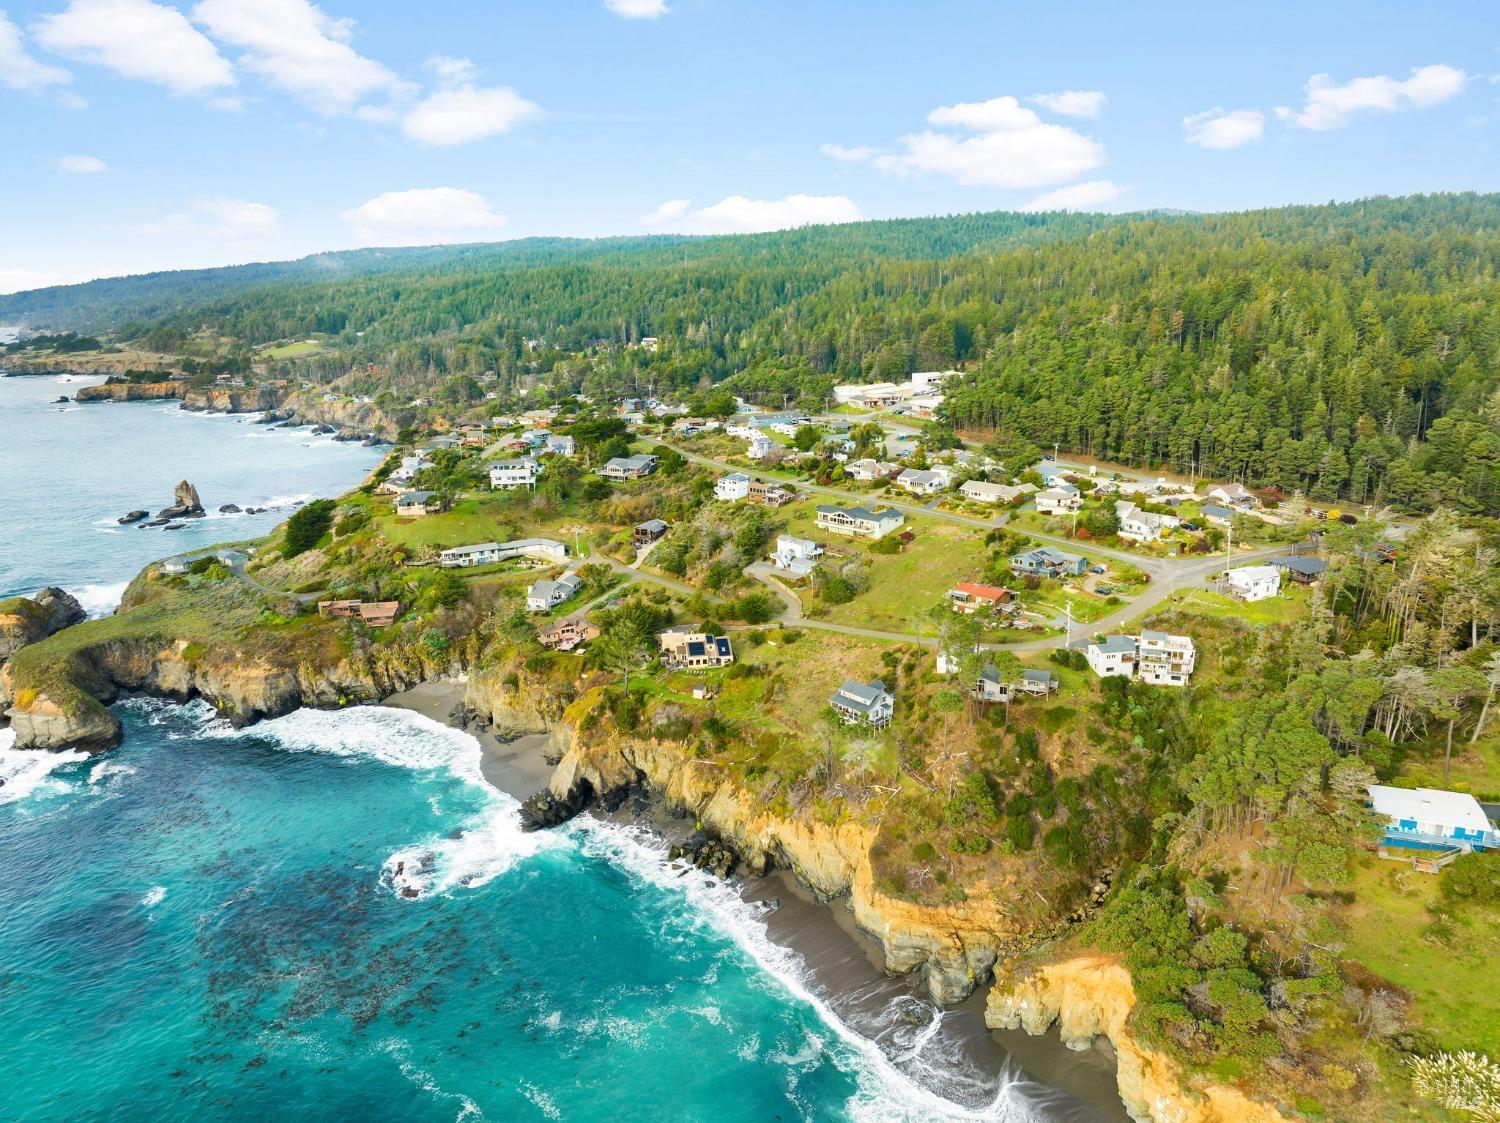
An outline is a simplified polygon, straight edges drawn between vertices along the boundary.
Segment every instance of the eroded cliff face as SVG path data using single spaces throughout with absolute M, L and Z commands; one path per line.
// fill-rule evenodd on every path
M 469 672 L 462 704 L 469 717 L 492 727 L 499 737 L 506 739 L 552 731 L 562 716 L 566 700 L 558 692 L 533 683 L 503 667 L 490 667 Z
M 44 687 L 21 689 L 13 682 L 9 665 L 0 669 L 0 704 L 16 735 L 15 748 L 104 750 L 120 743 L 120 724 L 106 706 L 126 693 L 137 692 L 184 701 L 202 697 L 237 726 L 285 714 L 301 706 L 329 708 L 379 700 L 443 672 L 419 645 L 379 648 L 349 656 L 327 666 L 279 661 L 269 656 L 232 647 L 210 648 L 177 639 L 133 639 L 100 642 L 73 654 Z
M 244 412 L 261 412 L 278 409 L 286 398 L 286 391 L 270 386 L 250 388 L 203 387 L 186 389 L 182 396 L 184 409 L 200 411 L 239 413 Z
M 1234 1088 L 1193 1080 L 1172 1058 L 1144 1046 L 1133 1034 L 1127 1022 L 1136 1001 L 1130 975 L 1124 967 L 1109 957 L 1086 955 L 1041 967 L 1017 978 L 1002 976 L 988 994 L 986 1020 L 990 1028 L 1022 1029 L 1031 1034 L 1045 1033 L 1055 1022 L 1063 1042 L 1071 1048 L 1086 1049 L 1101 1034 L 1111 1041 L 1117 1055 L 1117 1079 L 1121 1098 L 1133 1118 L 1144 1123 L 1288 1123 L 1274 1106 L 1251 1100 Z
M 767 862 L 791 871 L 824 901 L 848 893 L 856 923 L 881 944 L 889 972 L 922 971 L 934 1000 L 944 1003 L 960 1002 L 986 981 L 999 953 L 1026 943 L 1029 933 L 1005 908 L 1003 891 L 976 886 L 964 903 L 934 908 L 887 896 L 878 890 L 870 853 L 877 833 L 872 825 L 847 818 L 829 823 L 814 817 L 775 814 L 756 794 L 733 783 L 716 764 L 690 756 L 680 744 L 590 731 L 575 733 L 560 725 L 557 746 L 562 757 L 549 787 L 558 800 L 570 801 L 586 790 L 600 797 L 646 782 L 670 804 L 683 808 L 734 846 L 753 868 Z
M 344 432 L 375 435 L 388 442 L 395 442 L 403 425 L 410 422 L 411 418 L 390 415 L 374 404 L 351 401 L 324 402 L 318 394 L 297 392 L 291 395 L 283 407 L 298 422 L 330 425 Z
M 183 396 L 185 383 L 175 380 L 166 380 L 157 382 L 105 384 L 80 388 L 74 395 L 75 401 L 82 402 L 111 401 L 133 401 L 175 399 Z

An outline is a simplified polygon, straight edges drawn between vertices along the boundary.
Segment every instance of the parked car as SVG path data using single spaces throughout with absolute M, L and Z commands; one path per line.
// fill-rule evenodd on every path
M 1094 574 L 1102 574 L 1106 572 L 1106 567 L 1102 565 L 1095 565 L 1090 567 L 1090 572 Z
M 1108 596 L 1114 592 L 1114 586 L 1107 584 L 1101 584 L 1096 587 L 1095 592 L 1100 595 Z

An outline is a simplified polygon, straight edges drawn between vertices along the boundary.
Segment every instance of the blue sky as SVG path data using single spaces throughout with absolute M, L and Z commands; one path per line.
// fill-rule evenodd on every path
M 0 0 L 0 292 L 101 275 L 280 258 L 351 246 L 487 240 L 533 235 L 747 230 L 825 221 L 1032 207 L 1228 209 L 1424 191 L 1500 188 L 1500 7 L 1492 2 L 1179 4 L 699 0 L 220 0 Z

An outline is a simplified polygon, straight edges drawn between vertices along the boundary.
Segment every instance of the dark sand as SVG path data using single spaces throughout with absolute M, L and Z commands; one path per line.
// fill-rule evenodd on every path
M 766 907 L 767 936 L 777 945 L 794 952 L 807 970 L 806 985 L 848 1026 L 877 1043 L 893 1062 L 917 1082 L 959 1104 L 976 1109 L 993 1101 L 1000 1086 L 1018 1079 L 1035 1118 L 1070 1123 L 1131 1123 L 1116 1090 L 1114 1052 L 1105 1039 L 1081 1053 L 1063 1047 L 1056 1030 L 1035 1038 L 1021 1031 L 990 1031 L 983 1023 L 983 992 L 955 1008 L 940 1011 L 926 996 L 922 983 L 915 976 L 886 977 L 880 946 L 856 927 L 846 899 L 820 904 L 792 875 L 778 870 L 763 878 L 736 878 L 742 899 Z M 549 737 L 539 734 L 504 742 L 488 731 L 475 734 L 483 749 L 482 773 L 489 784 L 520 800 L 547 786 L 553 769 L 542 756 Z M 384 704 L 411 710 L 448 724 L 463 695 L 463 684 L 438 681 L 423 684 L 389 698 Z M 600 818 L 642 826 L 667 841 L 685 839 L 693 830 L 691 820 L 675 818 L 643 796 L 630 800 L 615 813 L 590 812 Z

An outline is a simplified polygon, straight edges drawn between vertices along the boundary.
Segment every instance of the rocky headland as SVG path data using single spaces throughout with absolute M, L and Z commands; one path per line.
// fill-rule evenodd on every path
M 0 662 L 7 660 L 21 648 L 47 638 L 65 628 L 81 622 L 86 618 L 86 613 L 76 598 L 59 588 L 48 586 L 31 597 L 15 597 L 0 601 Z

